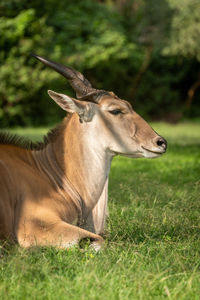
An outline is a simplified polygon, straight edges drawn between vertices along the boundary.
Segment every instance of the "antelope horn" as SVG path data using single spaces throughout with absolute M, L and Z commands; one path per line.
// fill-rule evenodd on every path
M 30 54 L 34 57 L 46 65 L 50 67 L 68 79 L 70 84 L 75 91 L 76 93 L 76 97 L 79 99 L 86 100 L 98 103 L 99 101 L 100 96 L 108 92 L 102 90 L 94 89 L 89 81 L 79 72 L 73 69 L 54 62 L 43 57 L 34 54 Z

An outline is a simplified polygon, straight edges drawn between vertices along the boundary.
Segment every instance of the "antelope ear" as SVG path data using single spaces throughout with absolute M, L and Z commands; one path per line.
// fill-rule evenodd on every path
M 51 90 L 48 90 L 48 93 L 51 98 L 64 110 L 70 113 L 78 113 L 81 122 L 86 121 L 84 122 L 89 122 L 92 120 L 94 113 L 94 104 L 86 102 L 82 102 L 78 100 L 71 98 L 68 96 L 64 94 L 57 93 Z

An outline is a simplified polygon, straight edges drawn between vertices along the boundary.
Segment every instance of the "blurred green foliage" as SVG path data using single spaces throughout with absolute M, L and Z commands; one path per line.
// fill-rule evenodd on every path
M 159 119 L 166 119 L 174 121 L 184 116 L 196 116 L 200 113 L 199 103 L 200 77 L 200 49 L 199 45 L 200 21 L 200 4 L 198 0 L 186 0 L 182 1 L 174 0 L 110 0 L 106 1 L 82 0 L 64 0 L 60 1 L 52 0 L 8 0 L 0 0 L 0 117 L 1 127 L 20 125 L 30 125 L 51 124 L 57 122 L 64 114 L 50 99 L 47 95 L 46 90 L 51 89 L 73 95 L 72 91 L 65 79 L 53 71 L 48 69 L 29 55 L 32 52 L 73 67 L 83 72 L 95 87 L 110 90 L 133 103 L 135 109 L 148 118 Z

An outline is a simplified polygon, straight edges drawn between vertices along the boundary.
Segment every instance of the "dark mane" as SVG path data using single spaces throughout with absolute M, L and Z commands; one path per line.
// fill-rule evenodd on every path
M 43 137 L 43 141 L 41 142 L 34 142 L 27 138 L 6 132 L 0 132 L 0 146 L 1 144 L 8 145 L 13 145 L 24 149 L 31 150 L 40 150 L 46 147 L 49 143 L 54 141 L 56 136 L 60 133 L 62 123 L 56 127 L 48 132 L 46 136 Z

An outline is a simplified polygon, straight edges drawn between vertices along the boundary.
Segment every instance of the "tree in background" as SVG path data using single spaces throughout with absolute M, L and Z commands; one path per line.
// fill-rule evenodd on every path
M 111 69 L 113 63 L 133 56 L 135 46 L 127 41 L 125 33 L 120 21 L 120 16 L 111 8 L 94 1 L 62 1 L 60 2 L 48 0 L 44 1 L 41 7 L 41 1 L 34 0 L 34 1 L 13 0 L 8 3 L 7 1 L 1 3 L 0 30 L 2 34 L 0 53 L 1 70 L 0 77 L 0 91 L 1 107 L 0 114 L 2 118 L 4 127 L 14 123 L 25 124 L 36 122 L 55 122 L 57 117 L 55 117 L 54 109 L 55 107 L 47 98 L 45 90 L 49 87 L 62 90 L 66 89 L 65 82 L 58 74 L 37 63 L 34 59 L 29 57 L 30 52 L 34 52 L 65 64 L 71 65 L 80 70 L 85 72 L 97 68 L 96 73 L 100 74 L 100 79 L 103 75 L 102 65 L 107 65 Z M 104 78 L 102 84 L 106 83 Z
M 0 4 L 0 30 L 1 34 L 0 43 L 0 110 L 1 126 L 22 125 L 34 125 L 55 123 L 63 113 L 51 101 L 45 92 L 49 88 L 70 94 L 71 90 L 65 80 L 61 76 L 45 67 L 28 55 L 33 52 L 78 69 L 83 72 L 96 87 L 115 91 L 121 97 L 134 102 L 134 107 L 147 117 L 151 115 L 154 118 L 166 118 L 189 100 L 189 91 L 192 87 L 193 93 L 192 97 L 194 110 L 190 108 L 189 112 L 193 117 L 199 109 L 197 104 L 198 80 L 199 65 L 197 53 L 199 40 L 194 38 L 189 39 L 190 35 L 199 30 L 199 24 L 200 6 L 196 0 L 181 1 L 182 5 L 180 9 L 177 0 L 127 0 L 107 1 L 79 0 L 75 1 L 65 0 L 61 1 L 49 0 L 40 1 L 36 0 L 2 0 Z M 185 43 L 176 43 L 176 36 L 181 36 L 187 31 Z M 191 44 L 191 49 L 185 47 L 187 41 Z M 191 11 L 195 11 L 195 18 L 192 17 Z M 182 21 L 187 17 L 187 22 Z
M 196 61 L 196 62 L 200 62 L 200 7 L 200 2 L 197 0 L 185 0 L 181 1 L 175 0 L 168 0 L 170 6 L 173 11 L 173 17 L 171 25 L 170 36 L 167 45 L 162 52 L 165 55 L 172 56 L 180 56 L 183 58 Z M 185 105 L 187 109 L 191 108 L 195 93 L 200 86 L 200 69 L 198 69 L 197 76 L 192 77 L 195 78 L 188 90 Z

